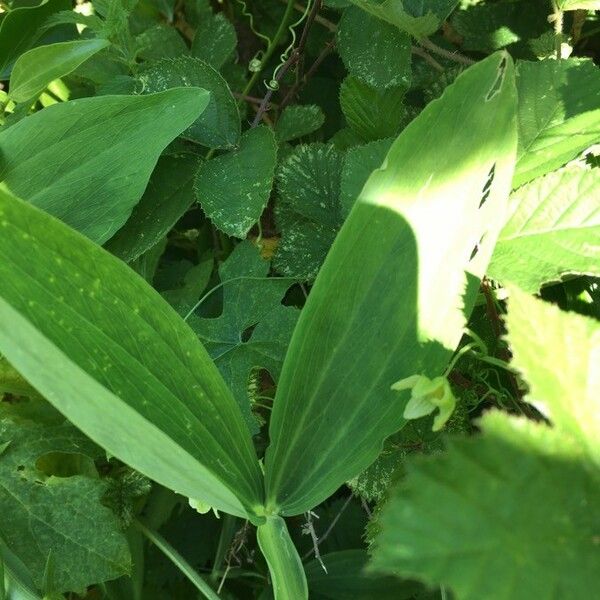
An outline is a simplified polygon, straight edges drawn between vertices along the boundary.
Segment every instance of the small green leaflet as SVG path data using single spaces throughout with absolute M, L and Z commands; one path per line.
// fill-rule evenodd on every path
M 294 331 L 277 389 L 270 425 L 270 443 L 265 460 L 267 510 L 277 510 L 284 515 L 296 515 L 314 507 L 372 463 L 379 454 L 384 440 L 403 426 L 402 412 L 407 399 L 389 389 L 396 381 L 418 374 L 431 378 L 441 375 L 460 340 L 500 229 L 513 173 L 516 148 L 516 99 L 511 58 L 499 52 L 465 70 L 438 100 L 430 103 L 394 142 L 381 168 L 373 172 L 328 253 Z
M 170 489 L 236 515 L 252 518 L 262 501 L 262 477 L 252 443 L 235 400 L 196 335 L 154 289 L 119 260 L 51 216 L 22 201 L 0 191 L 0 277 L 4 283 L 0 295 L 0 351 L 41 394 L 93 440 L 122 461 Z
M 580 10 L 600 10 L 600 0 L 558 0 L 558 3 L 561 9 L 565 11 Z
M 562 277 L 572 274 L 600 275 L 600 169 L 586 169 L 575 164 L 536 179 L 513 192 L 509 201 L 509 216 L 497 243 L 489 269 L 490 276 L 503 283 L 511 282 L 530 292 L 537 292 L 543 284 L 559 281 Z
M 21 54 L 33 46 L 40 37 L 40 28 L 49 17 L 59 11 L 71 9 L 71 2 L 67 0 L 43 0 L 36 6 L 17 6 L 5 14 L 0 26 L 0 79 L 7 79 L 15 61 Z
M 225 80 L 214 68 L 200 59 L 188 56 L 182 56 L 174 59 L 165 59 L 154 62 L 140 72 L 138 79 L 145 93 L 158 92 L 172 88 L 192 86 L 202 88 L 210 92 L 210 101 L 201 115 L 182 135 L 186 138 L 210 148 L 234 148 L 240 141 L 241 124 L 237 105 Z
M 281 300 L 293 281 L 289 279 L 268 278 L 269 262 L 261 258 L 258 249 L 250 242 L 245 241 L 237 245 L 232 253 L 219 269 L 224 295 L 222 316 L 211 319 L 192 316 L 187 321 L 198 335 L 231 389 L 252 433 L 257 433 L 257 422 L 251 411 L 248 387 L 250 373 L 256 368 L 265 368 L 277 382 L 290 338 L 298 316 L 298 309 L 281 305 Z
M 340 102 L 343 113 L 349 125 L 356 134 L 365 142 L 397 135 L 401 129 L 409 120 L 409 116 L 404 106 L 405 87 L 393 87 L 386 89 L 377 89 L 352 76 L 348 76 L 343 82 L 340 91 Z
M 99 39 L 85 40 L 52 44 L 35 48 L 21 55 L 17 60 L 11 73 L 9 97 L 16 102 L 25 102 L 38 96 L 53 80 L 67 75 L 96 53 L 110 45 L 109 40 Z
M 5 415 L 0 411 L 0 442 L 10 442 L 0 461 L 0 510 L 11 517 L 0 522 L 0 537 L 29 570 L 38 586 L 42 585 L 41 576 L 51 551 L 55 564 L 54 583 L 60 591 L 84 590 L 87 586 L 118 577 L 130 572 L 131 562 L 128 545 L 117 516 L 101 503 L 107 486 L 101 479 L 80 473 L 58 476 L 48 475 L 38 468 L 44 458 L 49 459 L 56 452 L 63 462 L 85 456 L 88 460 L 96 458 L 101 451 L 69 424 L 38 423 Z
M 269 199 L 273 182 L 277 153 L 277 148 L 273 131 L 264 125 L 246 131 L 242 136 L 238 148 L 230 153 L 219 156 L 201 164 L 197 172 L 194 186 L 197 200 L 206 214 L 217 228 L 231 236 L 243 238 L 259 219 Z
M 374 88 L 384 88 L 401 86 L 407 89 L 410 87 L 411 73 L 411 37 L 396 27 L 368 14 L 356 7 L 351 7 L 344 11 L 337 32 L 337 49 L 346 67 L 350 73 Z
M 224 13 L 219 13 L 213 16 L 201 19 L 200 23 L 194 37 L 191 50 L 191 55 L 207 62 L 215 69 L 220 69 L 227 60 L 234 54 L 237 43 L 237 38 L 235 29 L 231 22 L 227 19 Z
M 513 186 L 515 188 L 537 177 L 564 165 L 578 154 L 600 140 L 600 108 L 597 101 L 600 96 L 600 70 L 591 60 L 574 58 L 562 60 L 548 59 L 536 62 L 520 61 L 517 66 L 517 85 L 519 101 L 518 115 L 519 131 L 519 151 Z
M 276 179 L 278 196 L 275 212 L 276 221 L 282 235 L 274 260 L 274 265 L 277 271 L 287 276 L 308 280 L 314 279 L 329 249 L 342 222 L 339 203 L 340 183 L 342 156 L 333 146 L 318 143 L 296 146 L 290 155 L 279 166 Z
M 0 149 L 3 159 L 0 175 L 0 187 L 59 218 L 97 243 L 102 243 L 111 237 L 125 222 L 142 195 L 159 155 L 169 143 L 190 125 L 207 106 L 209 95 L 205 90 L 180 88 L 146 96 L 109 96 L 86 98 L 53 105 L 25 118 L 0 133 Z
M 275 127 L 275 132 L 278 142 L 285 142 L 300 138 L 317 130 L 324 124 L 325 116 L 321 108 L 316 105 L 294 105 L 285 108 L 277 120 Z
M 193 182 L 199 160 L 197 156 L 192 154 L 165 154 L 160 157 L 151 176 L 143 196 L 126 223 L 105 245 L 108 250 L 126 262 L 131 262 L 158 243 L 173 227 L 194 201 Z

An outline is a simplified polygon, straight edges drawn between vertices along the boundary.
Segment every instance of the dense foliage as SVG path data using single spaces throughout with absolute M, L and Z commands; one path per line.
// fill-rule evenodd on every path
M 167 599 L 386 600 L 591 600 L 600 587 L 600 145 L 600 0 L 4 0 L 0 10 L 0 599 Z

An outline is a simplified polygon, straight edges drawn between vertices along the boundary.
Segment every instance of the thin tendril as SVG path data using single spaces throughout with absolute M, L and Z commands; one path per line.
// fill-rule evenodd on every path
M 258 37 L 262 39 L 269 45 L 272 43 L 270 38 L 266 35 L 262 34 L 255 28 L 254 23 L 254 17 L 252 13 L 248 9 L 244 0 L 237 0 L 238 4 L 240 4 L 242 8 L 242 15 L 248 19 L 251 31 Z

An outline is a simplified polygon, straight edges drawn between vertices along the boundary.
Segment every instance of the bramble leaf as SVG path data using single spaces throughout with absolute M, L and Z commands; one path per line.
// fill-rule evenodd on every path
M 275 128 L 275 133 L 278 141 L 283 142 L 290 141 L 307 135 L 319 129 L 323 124 L 325 120 L 325 116 L 321 108 L 316 105 L 293 105 L 285 108 L 278 119 Z
M 264 125 L 249 130 L 242 135 L 238 149 L 214 158 L 201 164 L 197 172 L 194 185 L 196 198 L 204 211 L 216 227 L 231 236 L 243 238 L 259 219 L 269 199 L 273 183 L 277 154 L 277 149 L 273 131 Z
M 191 50 L 191 55 L 201 59 L 209 64 L 215 69 L 220 69 L 223 65 L 234 53 L 237 43 L 237 38 L 235 28 L 222 12 L 215 15 L 202 19 L 194 37 Z
M 585 169 L 573 165 L 531 181 L 514 192 L 509 201 L 509 217 L 500 234 L 489 268 L 489 275 L 501 282 L 513 282 L 529 292 L 537 292 L 543 284 L 559 281 L 564 275 L 575 274 L 600 275 L 600 172 L 597 168 Z

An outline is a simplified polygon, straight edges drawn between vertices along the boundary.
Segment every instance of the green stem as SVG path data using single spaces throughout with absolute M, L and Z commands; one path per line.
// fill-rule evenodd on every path
M 553 20 L 554 29 L 556 36 L 556 56 L 559 61 L 562 57 L 562 49 L 561 51 L 562 44 L 563 22 L 563 11 L 560 9 L 556 0 L 552 0 L 553 16 L 552 20 Z
M 227 514 L 223 516 L 222 526 L 213 566 L 210 576 L 211 581 L 217 582 L 220 574 L 223 563 L 236 531 L 237 521 L 237 517 Z
M 216 593 L 209 585 L 181 555 L 158 533 L 149 529 L 139 521 L 135 521 L 136 527 L 154 544 L 158 547 L 203 595 L 207 600 L 221 600 Z
M 285 33 L 294 9 L 294 0 L 288 0 L 285 11 L 279 26 L 275 34 L 267 48 L 261 60 L 260 68 L 254 72 L 241 94 L 241 98 L 237 103 L 241 105 L 244 101 L 243 98 L 247 96 L 254 86 L 263 72 L 264 68 L 276 49 Z

